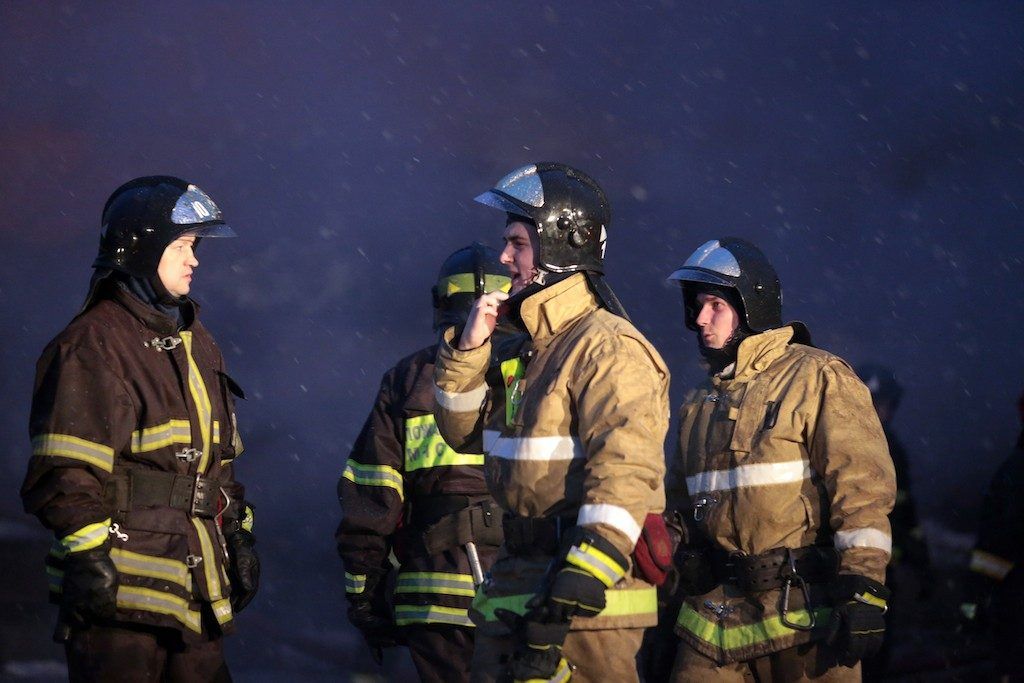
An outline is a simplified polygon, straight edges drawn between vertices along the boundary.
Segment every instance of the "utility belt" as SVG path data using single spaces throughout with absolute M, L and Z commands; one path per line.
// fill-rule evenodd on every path
M 482 546 L 500 547 L 503 541 L 501 510 L 492 499 L 459 495 L 425 497 L 414 500 L 411 506 L 413 523 L 403 528 L 401 544 L 405 552 L 414 555 L 433 556 L 471 543 Z
M 789 584 L 800 583 L 826 583 L 832 581 L 837 575 L 839 563 L 839 553 L 831 546 L 812 545 L 799 548 L 777 548 L 758 555 L 741 555 L 717 549 L 708 552 L 708 558 L 714 578 L 717 583 L 735 585 L 747 593 L 761 592 L 785 587 Z
M 509 554 L 521 556 L 551 556 L 559 554 L 562 534 L 576 526 L 576 515 L 539 518 L 524 517 L 507 513 L 502 521 L 506 548 Z
M 185 475 L 146 469 L 121 467 L 116 469 L 104 484 L 103 492 L 104 500 L 115 519 L 124 519 L 132 510 L 143 507 L 168 507 L 184 511 L 193 517 L 215 518 L 219 511 L 221 488 L 218 481 L 198 475 Z

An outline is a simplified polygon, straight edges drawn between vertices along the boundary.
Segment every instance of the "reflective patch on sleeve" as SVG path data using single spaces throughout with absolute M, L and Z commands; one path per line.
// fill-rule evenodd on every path
M 487 387 L 485 382 L 478 387 L 467 392 L 448 392 L 435 385 L 435 398 L 439 407 L 452 412 L 475 412 L 479 411 L 487 395 Z
M 350 458 L 346 464 L 342 477 L 358 485 L 383 487 L 390 488 L 396 491 L 400 499 L 404 499 L 404 485 L 402 476 L 395 468 L 385 465 L 368 465 L 357 462 Z
M 889 555 L 892 551 L 892 540 L 890 535 L 876 529 L 868 528 L 845 530 L 836 532 L 834 542 L 836 549 L 841 551 L 857 547 L 880 549 Z
M 984 575 L 996 580 L 1001 581 L 1005 578 L 1014 567 L 1015 563 L 997 555 L 976 549 L 972 553 L 969 567 L 971 571 Z
M 441 466 L 482 466 L 484 461 L 483 455 L 460 453 L 451 448 L 444 440 L 438 430 L 434 416 L 430 414 L 405 419 L 405 472 Z
M 468 615 L 468 609 L 453 608 L 433 605 L 395 605 L 395 623 L 400 626 L 414 624 L 444 624 L 470 628 L 474 626 Z
M 587 572 L 597 578 L 607 587 L 611 587 L 625 575 L 626 569 L 608 555 L 589 543 L 584 542 L 577 546 L 572 547 L 566 555 L 567 564 L 573 565 Z
M 472 576 L 454 573 L 440 572 L 400 572 L 397 578 L 394 593 L 419 593 L 448 595 L 464 597 L 473 597 L 476 591 Z
M 601 503 L 599 504 L 585 504 L 581 506 L 578 513 L 577 522 L 579 526 L 602 523 L 612 527 L 619 531 L 629 539 L 631 543 L 635 545 L 641 533 L 641 529 L 629 511 L 622 507 L 610 504 Z
M 107 539 L 112 520 L 109 518 L 100 522 L 88 525 L 60 539 L 60 544 L 64 550 L 69 553 L 80 552 L 100 547 Z
M 114 464 L 114 449 L 108 446 L 70 435 L 54 433 L 37 434 L 32 440 L 33 455 L 40 456 L 58 456 L 78 460 L 112 473 Z
M 360 594 L 365 591 L 367 575 L 359 574 L 352 574 L 346 571 L 345 574 L 345 591 L 349 594 Z

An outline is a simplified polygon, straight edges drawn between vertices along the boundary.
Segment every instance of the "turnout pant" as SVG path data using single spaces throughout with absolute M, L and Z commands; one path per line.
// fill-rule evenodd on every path
M 74 683 L 90 683 L 98 681 L 117 683 L 230 683 L 232 679 L 223 656 L 223 640 L 219 637 L 196 643 L 184 643 L 179 633 L 171 629 L 126 625 L 93 625 L 82 629 L 74 629 L 65 645 L 70 681 Z
M 859 683 L 861 679 L 861 666 L 859 662 L 852 668 L 839 665 L 830 649 L 821 642 L 812 642 L 746 661 L 720 665 L 695 650 L 685 642 L 680 642 L 678 648 L 670 683 L 802 683 L 808 681 L 819 683 Z
M 410 653 L 422 683 L 467 683 L 470 679 L 470 667 L 474 646 L 474 629 L 451 625 L 426 624 L 405 626 L 403 630 Z
M 579 631 L 570 631 L 563 646 L 563 655 L 571 665 L 576 667 L 572 674 L 572 683 L 637 683 L 639 679 L 637 671 L 636 656 L 641 644 L 644 628 Z M 509 660 L 515 647 L 514 639 L 510 636 L 491 637 L 478 634 L 472 664 L 471 682 L 476 683 L 492 683 L 504 680 Z

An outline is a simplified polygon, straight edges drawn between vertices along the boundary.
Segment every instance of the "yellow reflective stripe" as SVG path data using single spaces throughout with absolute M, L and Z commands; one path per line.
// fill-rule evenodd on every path
M 996 580 L 1000 581 L 1004 579 L 1014 567 L 1015 563 L 997 555 L 976 549 L 972 553 L 970 564 L 970 570 L 974 572 L 982 574 Z
M 172 419 L 164 423 L 144 428 L 133 432 L 131 442 L 131 449 L 133 453 L 139 453 L 150 452 L 174 444 L 191 444 L 191 425 L 187 419 Z
M 566 562 L 582 569 L 602 581 L 606 587 L 610 587 L 619 581 L 625 574 L 626 568 L 621 566 L 607 554 L 588 543 L 584 542 L 579 546 L 572 547 L 567 554 Z
M 439 433 L 434 414 L 421 415 L 405 419 L 405 472 L 441 466 L 473 465 L 482 466 L 485 458 L 482 454 L 460 454 L 448 446 Z
M 223 625 L 232 620 L 233 618 L 233 612 L 228 598 L 211 603 L 211 607 L 215 617 L 219 624 Z
M 463 574 L 439 572 L 400 572 L 396 580 L 394 593 L 426 593 L 469 597 L 473 597 L 476 591 L 472 576 Z
M 359 594 L 364 593 L 367 575 L 357 574 L 352 574 L 346 571 L 345 574 L 345 587 L 346 593 L 355 594 Z
M 657 613 L 657 589 L 652 587 L 633 589 L 605 590 L 606 608 L 597 616 L 604 617 L 634 616 Z M 475 595 L 472 607 L 488 621 L 497 621 L 493 611 L 498 608 L 506 609 L 520 615 L 526 614 L 526 602 L 535 596 L 532 594 L 489 597 L 482 590 Z
M 474 273 L 459 273 L 441 279 L 438 284 L 438 292 L 443 297 L 461 293 L 476 294 L 476 279 Z M 486 293 L 500 290 L 507 293 L 511 287 L 511 279 L 507 276 L 484 274 L 484 289 Z
M 400 499 L 404 499 L 404 489 L 403 478 L 396 468 L 385 465 L 365 465 L 349 459 L 342 474 L 343 478 L 347 479 L 358 485 L 385 487 L 394 489 L 398 494 Z
M 465 627 L 470 627 L 474 626 L 468 615 L 468 610 L 464 609 L 430 605 L 431 606 L 409 605 L 395 605 L 395 622 L 398 626 L 413 624 L 446 624 Z
M 80 552 L 96 548 L 102 545 L 108 537 L 110 524 L 112 520 L 109 518 L 100 522 L 88 525 L 62 538 L 59 542 L 64 551 L 69 553 Z
M 190 519 L 197 531 L 203 559 L 201 563 L 203 568 L 210 600 L 215 602 L 223 597 L 221 591 L 221 583 L 216 571 L 214 546 L 209 534 L 202 520 L 194 517 Z
M 884 611 L 887 610 L 887 601 L 866 591 L 858 594 L 854 594 L 854 600 L 859 602 L 877 607 Z
M 521 358 L 517 357 L 500 362 L 502 382 L 505 388 L 505 418 L 506 426 L 512 426 L 519 408 L 524 390 L 523 381 L 526 369 L 526 365 Z
M 94 442 L 70 435 L 55 433 L 43 433 L 32 438 L 33 455 L 40 456 L 58 456 L 82 461 L 111 473 L 114 465 L 114 452 L 113 448 Z
M 205 472 L 211 459 L 212 425 L 212 409 L 208 392 L 198 367 L 192 355 L 192 333 L 187 330 L 180 333 L 185 348 L 188 365 L 188 379 L 189 389 L 197 409 L 200 425 L 199 424 L 202 440 L 202 454 L 198 467 L 200 473 Z
M 213 431 L 212 442 L 216 445 L 220 443 L 220 424 L 218 420 L 213 420 Z
M 62 583 L 64 574 L 63 570 L 47 565 L 45 571 L 47 576 L 48 588 L 50 592 L 57 593 L 62 593 Z
M 751 646 L 776 638 L 793 635 L 795 630 L 783 624 L 779 615 L 753 624 L 725 627 L 702 616 L 684 602 L 677 620 L 678 625 L 702 640 L 725 651 Z M 807 610 L 794 610 L 786 616 L 792 623 L 810 625 L 810 616 Z M 816 623 L 822 624 L 827 622 L 831 613 L 831 608 L 819 608 L 814 611 Z
M 174 617 L 181 623 L 195 632 L 201 633 L 200 613 L 189 609 L 189 602 L 174 595 L 150 589 L 131 586 L 122 585 L 117 588 L 117 607 L 123 609 L 132 609 L 157 613 Z
M 163 580 L 177 584 L 190 594 L 192 590 L 192 576 L 185 563 L 170 559 L 142 554 L 119 548 L 112 548 L 109 555 L 120 573 Z
M 241 521 L 241 527 L 248 532 L 252 533 L 255 523 L 254 509 L 249 505 L 245 505 Z

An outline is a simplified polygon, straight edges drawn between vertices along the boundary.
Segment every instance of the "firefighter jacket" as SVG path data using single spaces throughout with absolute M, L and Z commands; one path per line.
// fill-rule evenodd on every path
M 1024 434 L 1011 456 L 998 469 L 985 495 L 982 508 L 978 537 L 970 559 L 970 570 L 994 583 L 1005 582 L 1012 573 L 1016 582 L 1024 584 L 1024 575 L 1021 568 L 1024 557 L 1021 540 L 1024 536 L 1024 497 L 1020 494 L 1024 488 Z
M 175 322 L 119 287 L 109 286 L 107 296 L 73 320 L 44 350 L 37 366 L 30 420 L 32 454 L 21 492 L 26 511 L 36 515 L 57 537 L 46 563 L 52 599 L 58 600 L 66 554 L 107 546 L 118 573 L 117 616 L 118 621 L 174 628 L 193 639 L 231 630 L 233 620 L 225 545 L 216 511 L 210 509 L 211 500 L 223 514 L 243 501 L 243 488 L 234 481 L 232 460 L 243 451 L 236 429 L 233 395 L 242 393 L 225 373 L 222 355 L 209 332 L 191 315 L 192 322 L 179 332 Z M 174 483 L 175 505 L 140 505 L 142 480 L 129 480 L 135 474 Z M 190 515 L 196 490 L 202 488 L 207 515 Z M 136 482 L 135 504 L 128 481 Z M 200 474 L 209 488 L 196 485 Z
M 664 442 L 668 421 L 668 370 L 656 350 L 630 322 L 601 308 L 582 274 L 575 274 L 524 299 L 519 312 L 533 344 L 524 372 L 506 372 L 502 384 L 489 388 L 484 378 L 491 344 L 464 352 L 454 348 L 454 328 L 447 331 L 439 353 L 435 374 L 438 423 L 442 434 L 458 451 L 484 450 L 488 487 L 506 513 L 529 518 L 559 518 L 590 529 L 611 542 L 622 555 L 629 558 L 648 513 L 664 510 Z M 482 590 L 477 593 L 471 617 L 489 635 L 507 635 L 508 629 L 493 614 L 497 607 L 524 614 L 526 602 L 543 588 L 558 558 L 540 555 L 510 555 L 503 551 Z M 656 623 L 656 589 L 628 572 L 607 592 L 606 610 L 594 618 L 574 618 L 571 628 L 579 630 L 647 627 Z M 497 394 L 509 390 L 505 411 L 491 410 Z
M 713 375 L 705 385 L 690 392 L 681 408 L 679 446 L 673 467 L 682 467 L 682 492 L 671 491 L 670 504 L 691 508 L 699 534 L 714 550 L 755 556 L 780 548 L 833 547 L 838 555 L 838 572 L 861 575 L 882 583 L 892 546 L 887 516 L 895 500 L 895 474 L 883 434 L 868 391 L 846 363 L 832 354 L 794 342 L 795 331 L 807 332 L 800 323 L 754 335 L 741 342 L 732 374 Z M 790 592 L 787 615 L 781 615 L 783 591 L 779 588 L 749 593 L 727 582 L 702 595 L 690 595 L 683 601 L 675 632 L 698 651 L 720 663 L 748 660 L 822 637 L 830 615 L 826 582 L 810 586 L 809 605 L 795 584 Z M 810 626 L 812 612 L 817 629 L 796 630 L 784 622 Z
M 437 624 L 473 627 L 467 613 L 475 588 L 464 542 L 474 541 L 484 572 L 492 565 L 500 541 L 500 514 L 492 514 L 489 519 L 499 538 L 490 542 L 481 536 L 482 512 L 492 502 L 483 476 L 483 455 L 456 452 L 445 443 L 438 432 L 433 413 L 433 375 L 436 344 L 402 359 L 384 375 L 376 402 L 355 443 L 337 486 L 343 515 L 335 537 L 345 568 L 346 594 L 362 594 L 369 584 L 377 590 L 389 589 L 381 579 L 390 567 L 389 556 L 393 550 L 400 564 L 392 593 L 396 625 Z M 471 527 L 475 521 L 475 539 L 466 537 L 464 524 L 461 539 L 456 524 L 446 526 L 442 518 L 457 521 L 460 514 Z

